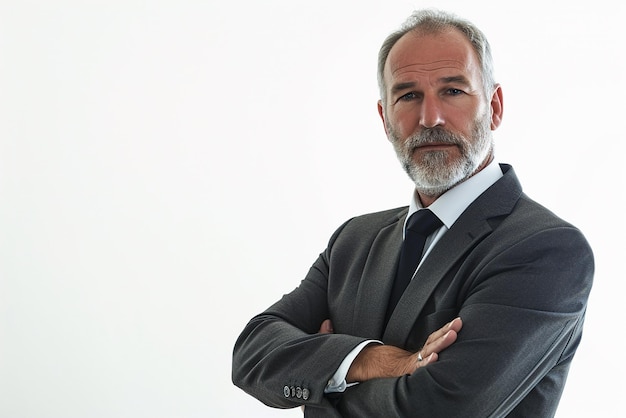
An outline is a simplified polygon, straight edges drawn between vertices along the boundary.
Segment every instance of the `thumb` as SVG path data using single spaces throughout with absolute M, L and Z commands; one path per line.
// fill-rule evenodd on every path
M 327 320 L 323 321 L 320 327 L 319 333 L 324 334 L 333 333 L 333 327 L 332 323 L 330 319 L 325 319 Z

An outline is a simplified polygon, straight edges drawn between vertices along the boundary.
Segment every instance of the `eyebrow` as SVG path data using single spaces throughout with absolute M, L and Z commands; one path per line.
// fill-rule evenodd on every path
M 404 82 L 402 83 L 398 83 L 392 86 L 391 93 L 397 93 L 401 91 L 413 88 L 418 84 L 415 82 Z
M 466 85 L 470 84 L 469 80 L 464 76 L 458 75 L 460 76 L 456 76 L 444 77 L 440 78 L 439 81 L 445 84 L 446 83 L 458 83 Z
M 456 76 L 442 77 L 437 80 L 441 84 L 457 83 L 468 86 L 471 85 L 469 81 L 465 76 L 460 75 Z M 419 84 L 416 82 L 410 81 L 412 82 L 404 82 L 398 83 L 392 86 L 391 91 L 392 94 L 409 89 L 415 88 Z

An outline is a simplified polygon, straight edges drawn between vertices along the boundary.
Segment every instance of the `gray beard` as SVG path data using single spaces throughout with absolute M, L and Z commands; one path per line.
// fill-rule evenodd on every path
M 393 129 L 388 125 L 389 136 L 393 143 L 399 160 L 408 175 L 414 181 L 417 191 L 427 196 L 439 196 L 461 182 L 472 176 L 493 151 L 493 140 L 489 119 L 485 117 L 475 121 L 471 140 L 449 132 L 442 128 L 437 127 L 423 130 L 415 134 L 403 141 L 398 138 Z M 413 158 L 414 151 L 418 146 L 425 145 L 431 143 L 447 143 L 456 145 L 459 149 L 461 157 L 450 160 L 450 156 L 447 151 L 432 151 L 427 153 L 416 163 Z

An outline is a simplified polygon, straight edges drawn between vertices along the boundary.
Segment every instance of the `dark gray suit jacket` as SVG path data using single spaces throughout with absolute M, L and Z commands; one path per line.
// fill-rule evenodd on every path
M 565 383 L 568 369 L 580 340 L 585 311 L 593 274 L 593 254 L 581 232 L 524 195 L 512 168 L 502 164 L 504 176 L 476 199 L 436 244 L 400 300 L 386 328 L 384 318 L 400 248 L 406 207 L 353 218 L 339 228 L 298 288 L 249 322 L 235 344 L 233 360 L 233 383 L 271 407 L 285 408 L 306 405 L 305 417 L 553 417 Z M 358 343 L 371 338 L 412 351 L 420 350 L 428 335 L 459 315 L 464 324 L 456 342 L 441 354 L 438 361 L 400 378 L 374 379 L 349 388 L 343 394 L 325 395 L 323 389 L 344 358 Z M 333 321 L 334 334 L 315 334 L 326 317 Z

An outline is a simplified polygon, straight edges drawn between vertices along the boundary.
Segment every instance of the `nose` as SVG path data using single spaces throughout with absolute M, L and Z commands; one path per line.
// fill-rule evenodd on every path
M 437 98 L 432 96 L 428 97 L 425 96 L 422 102 L 420 112 L 420 125 L 425 128 L 431 128 L 443 125 L 444 123 L 443 112 L 442 114 L 441 104 Z

